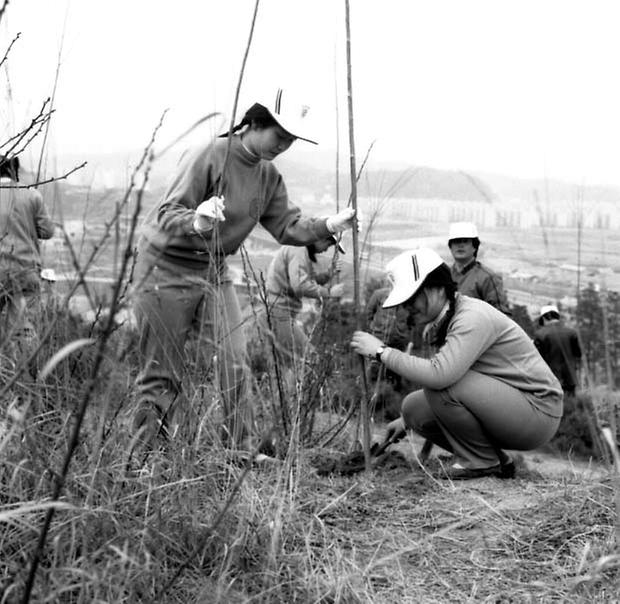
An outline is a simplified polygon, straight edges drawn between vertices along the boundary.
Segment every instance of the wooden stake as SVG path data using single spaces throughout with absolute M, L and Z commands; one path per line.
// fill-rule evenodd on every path
M 346 49 L 347 67 L 347 88 L 349 127 L 350 164 L 351 192 L 351 206 L 357 213 L 357 176 L 355 154 L 352 88 L 350 12 L 349 0 L 345 0 Z M 359 257 L 359 246 L 357 224 L 357 215 L 352 233 L 353 243 L 354 293 L 354 308 L 357 328 L 361 329 L 360 300 Z M 370 425 L 368 413 L 368 402 L 364 396 L 361 407 L 362 439 L 366 471 L 372 470 L 370 451 Z M 367 392 L 366 374 L 364 357 L 359 356 L 364 384 L 364 392 Z

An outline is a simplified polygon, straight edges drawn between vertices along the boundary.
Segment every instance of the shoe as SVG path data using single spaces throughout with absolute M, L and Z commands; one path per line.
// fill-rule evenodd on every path
M 497 465 L 485 468 L 474 468 L 450 467 L 443 470 L 437 474 L 436 478 L 455 480 L 465 480 L 481 478 L 490 476 L 502 479 L 511 479 L 515 477 L 516 471 L 514 462 L 510 461 L 502 465 Z

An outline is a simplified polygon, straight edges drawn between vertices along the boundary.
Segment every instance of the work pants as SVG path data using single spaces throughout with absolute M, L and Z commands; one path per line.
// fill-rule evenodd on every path
M 493 377 L 470 370 L 457 382 L 444 390 L 418 389 L 403 400 L 402 413 L 406 426 L 447 451 L 454 453 L 461 464 L 469 468 L 482 468 L 498 465 L 497 449 L 532 450 L 548 442 L 556 432 L 561 417 L 553 417 L 538 410 L 530 397 L 523 392 Z M 561 401 L 558 405 L 561 413 Z
M 143 428 L 142 440 L 151 443 L 157 435 L 169 436 L 171 427 L 180 424 L 188 404 L 182 385 L 188 366 L 185 346 L 190 336 L 200 333 L 200 345 L 209 349 L 209 353 L 203 356 L 214 363 L 215 375 L 220 392 L 225 426 L 229 435 L 238 445 L 246 429 L 247 410 L 240 407 L 248 402 L 242 396 L 247 368 L 245 339 L 239 302 L 232 281 L 226 278 L 219 280 L 201 271 L 194 271 L 147 256 L 139 258 L 134 273 L 134 310 L 140 333 L 139 349 L 141 358 L 141 369 L 137 379 L 137 407 L 133 425 L 136 430 Z

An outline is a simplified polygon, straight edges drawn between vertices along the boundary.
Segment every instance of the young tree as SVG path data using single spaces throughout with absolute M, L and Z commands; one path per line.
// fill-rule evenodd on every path
M 589 283 L 587 287 L 582 289 L 579 299 L 576 313 L 579 331 L 584 355 L 587 359 L 592 378 L 595 382 L 599 375 L 601 362 L 604 361 L 604 343 L 602 339 L 603 327 L 602 305 L 599 292 L 593 283 Z

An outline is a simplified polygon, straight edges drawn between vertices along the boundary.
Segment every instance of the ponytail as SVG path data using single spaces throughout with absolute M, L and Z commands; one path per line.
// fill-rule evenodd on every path
M 434 337 L 430 344 L 438 348 L 444 345 L 447 335 L 448 327 L 455 313 L 456 307 L 456 298 L 457 286 L 452 278 L 450 269 L 444 262 L 435 269 L 429 273 L 420 287 L 420 289 L 428 287 L 435 288 L 443 288 L 449 303 L 448 310 L 442 319 Z

